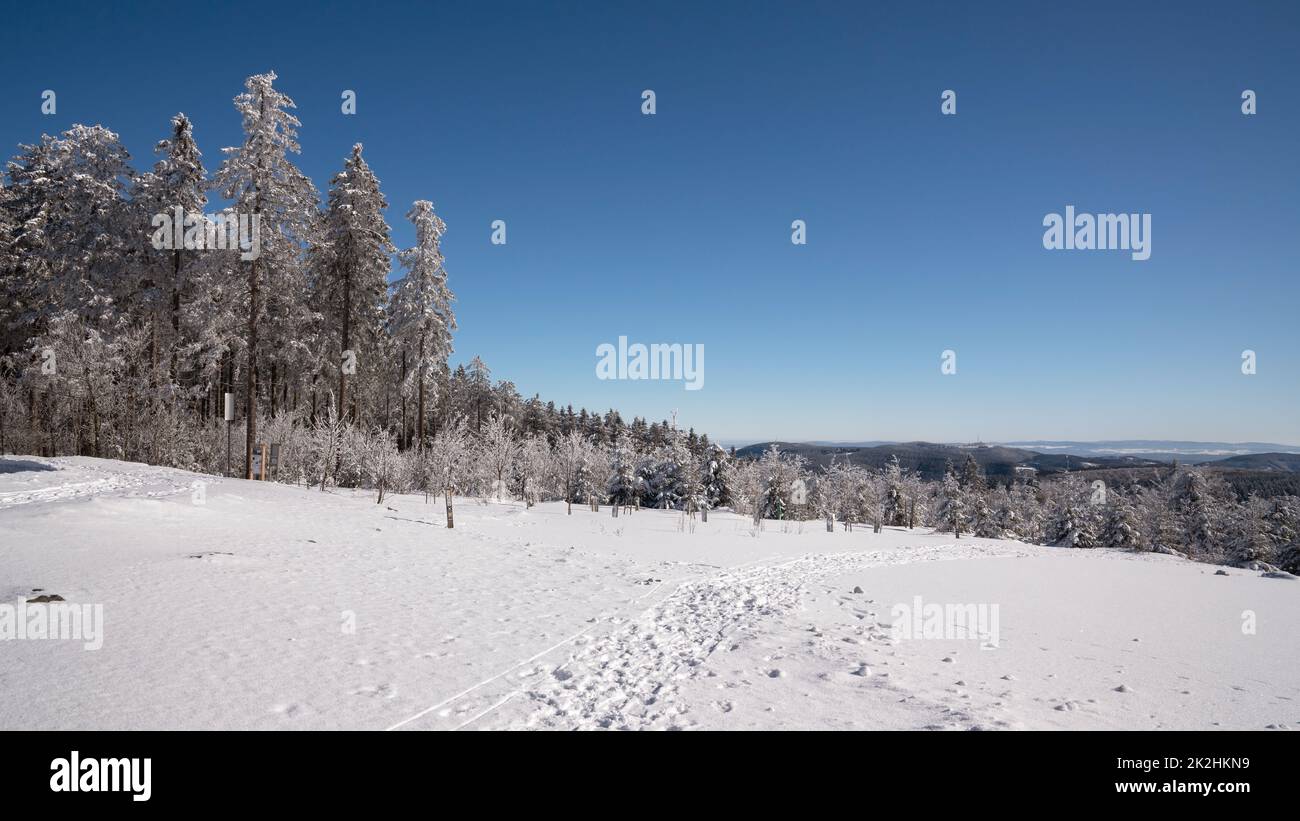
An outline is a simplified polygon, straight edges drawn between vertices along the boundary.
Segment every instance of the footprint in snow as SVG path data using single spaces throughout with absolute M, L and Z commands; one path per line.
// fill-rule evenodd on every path
M 376 686 L 365 686 L 351 691 L 351 695 L 362 695 L 372 697 L 381 697 L 387 699 L 395 698 L 397 694 L 390 684 L 381 684 Z

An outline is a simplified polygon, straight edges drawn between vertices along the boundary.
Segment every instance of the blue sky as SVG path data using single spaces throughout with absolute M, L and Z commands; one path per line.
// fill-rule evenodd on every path
M 78 122 L 104 124 L 121 134 L 138 167 L 147 166 L 172 113 L 187 112 L 210 170 L 241 136 L 232 101 L 247 74 L 276 70 L 302 121 L 300 165 L 322 191 L 356 140 L 383 183 L 398 244 L 414 238 L 404 215 L 413 199 L 430 198 L 448 224 L 444 247 L 460 325 L 454 362 L 482 355 L 497 377 L 560 402 L 679 421 L 722 439 L 1063 439 L 1150 438 L 1300 443 L 1300 250 L 1300 48 L 1300 6 L 1288 3 L 1045 4 L 1041 3 L 472 3 L 222 4 L 75 4 L 33 6 L 4 26 L 0 134 L 7 151 Z M 1081 211 L 1151 213 L 1152 258 L 1140 263 L 1122 252 L 1044 251 L 1042 218 L 1069 205 Z M 595 348 L 623 334 L 632 341 L 704 344 L 705 388 L 687 392 L 680 382 L 598 381 Z M 808 245 L 790 244 L 791 220 L 807 221 Z M 940 115 L 942 90 L 957 91 L 957 116 Z M 507 220 L 508 244 L 489 243 L 492 220 Z M 1257 91 L 1259 114 L 1242 116 L 1240 93 Z M 357 115 L 340 113 L 342 89 L 358 92 Z M 40 92 L 57 91 L 58 114 L 42 116 Z M 1240 373 L 1242 350 L 1257 351 L 1258 374 Z M 940 374 L 943 350 L 957 351 L 957 374 Z M 641 115 L 641 91 L 656 91 L 657 114 Z

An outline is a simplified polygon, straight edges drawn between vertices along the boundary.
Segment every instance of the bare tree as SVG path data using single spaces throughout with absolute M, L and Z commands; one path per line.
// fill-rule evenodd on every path
M 506 478 L 514 467 L 519 457 L 520 447 L 507 420 L 499 414 L 494 414 L 483 429 L 476 450 L 477 463 L 494 481 L 493 487 L 497 501 L 501 501 Z
M 581 432 L 574 430 L 562 436 L 557 442 L 555 450 L 555 463 L 564 491 L 564 495 L 567 507 L 567 513 L 571 516 L 573 499 L 583 482 L 584 472 L 589 466 L 591 458 L 591 446 Z
M 518 468 L 521 479 L 521 494 L 527 507 L 531 507 L 540 497 L 544 482 L 553 470 L 553 454 L 544 435 L 536 435 L 529 438 L 520 448 L 518 460 Z
M 378 425 L 364 440 L 363 464 L 368 478 L 375 486 L 378 492 L 377 504 L 382 504 L 385 492 L 401 460 L 393 434 Z
M 317 419 L 312 431 L 312 449 L 320 471 L 321 481 L 320 485 L 322 492 L 326 489 L 327 482 L 338 461 L 340 449 L 347 430 L 347 424 L 340 418 L 331 393 L 330 402 L 325 414 Z
M 430 481 L 434 483 L 435 492 L 440 491 L 444 494 L 446 506 L 447 528 L 454 528 L 453 497 L 468 466 L 471 448 L 464 417 L 458 415 L 443 426 L 434 437 L 427 451 Z

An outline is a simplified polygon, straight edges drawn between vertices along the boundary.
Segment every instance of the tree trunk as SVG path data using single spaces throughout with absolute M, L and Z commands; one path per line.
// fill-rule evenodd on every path
M 270 370 L 269 399 L 269 417 L 273 419 L 275 417 L 277 409 L 277 388 L 279 371 L 277 363 L 272 362 Z
M 252 480 L 252 464 L 253 448 L 256 435 L 256 407 L 258 336 L 257 322 L 259 289 L 258 274 L 258 259 L 250 260 L 249 275 L 249 287 L 248 346 L 246 384 L 246 416 L 245 471 L 245 480 Z M 253 215 L 260 223 L 261 193 L 258 189 L 254 195 Z M 266 117 L 264 96 L 259 107 L 261 116 Z M 260 169 L 265 176 L 266 169 L 259 163 Z
M 406 450 L 410 448 L 410 443 L 407 412 L 407 400 L 406 391 L 402 388 L 401 397 L 401 435 L 400 440 L 402 444 L 402 449 Z M 401 378 L 398 384 L 404 386 L 407 373 L 406 352 L 404 349 L 401 354 Z
M 37 428 L 36 405 L 36 391 L 34 387 L 29 389 L 28 396 L 28 413 L 29 445 L 35 452 L 39 452 L 40 448 L 39 437 Z
M 423 452 L 425 424 L 425 388 L 424 379 L 425 373 L 424 369 L 420 364 L 424 359 L 425 337 L 421 334 L 419 349 L 420 355 L 417 365 L 420 369 L 418 375 L 418 408 L 416 432 L 417 450 Z
M 339 384 L 338 411 L 340 420 L 345 419 L 346 374 L 345 365 L 347 358 L 347 353 L 350 347 L 350 271 L 345 271 L 344 276 L 343 309 L 341 328 L 341 340 L 339 374 Z
M 454 528 L 453 508 L 452 497 L 452 490 L 449 484 L 444 490 L 446 506 L 447 528 Z
M 247 333 L 248 350 L 245 386 L 246 390 L 246 406 L 245 479 L 252 480 L 253 446 L 256 435 L 256 396 L 257 382 L 256 378 L 258 337 L 257 332 L 257 302 L 259 294 L 257 268 L 257 261 L 250 261 L 249 281 L 250 299 Z
M 179 250 L 174 250 L 174 256 L 171 302 L 171 322 L 173 335 L 171 349 L 169 372 L 171 382 L 175 385 L 178 381 L 178 353 L 180 333 L 180 280 L 181 254 Z

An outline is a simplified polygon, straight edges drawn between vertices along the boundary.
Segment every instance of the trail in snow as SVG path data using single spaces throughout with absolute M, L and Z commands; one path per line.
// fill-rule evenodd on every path
M 579 645 L 592 633 L 602 626 L 612 625 L 617 627 L 627 622 L 626 611 L 658 592 L 666 583 L 661 579 L 653 582 L 649 589 L 614 610 L 607 610 L 588 620 L 588 626 L 521 661 L 513 664 L 497 673 L 386 728 L 391 731 L 408 727 L 414 729 L 422 727 L 418 721 L 438 711 L 441 718 L 449 715 L 451 705 L 498 682 L 509 684 L 509 677 L 529 664 L 540 660 L 569 645 Z M 506 695 L 452 729 L 458 730 L 468 726 L 493 713 L 516 697 L 529 692 L 528 685 L 515 685 Z M 564 670 L 573 659 L 573 655 L 558 667 L 539 666 L 518 674 L 521 679 L 542 675 L 553 675 Z M 773 561 L 776 556 L 748 561 L 723 571 L 726 576 L 751 567 Z M 694 571 L 701 569 L 720 570 L 721 566 L 695 562 L 681 564 L 683 570 Z M 674 596 L 683 579 L 674 580 Z M 499 690 L 489 690 L 491 699 Z
M 664 600 L 629 625 L 586 646 L 527 693 L 536 708 L 518 727 L 593 729 L 674 728 L 687 707 L 676 700 L 680 682 L 694 677 L 705 660 L 739 627 L 752 627 L 764 617 L 789 613 L 798 608 L 804 585 L 815 578 L 873 567 L 945 560 L 1019 556 L 1026 552 L 1005 544 L 998 547 L 947 544 L 900 550 L 811 555 L 792 560 L 723 573 L 706 580 L 685 583 Z
M 109 463 L 115 467 L 107 468 L 88 463 L 96 461 L 86 458 L 65 458 L 62 462 L 75 466 L 75 471 L 24 456 L 23 462 L 45 465 L 53 469 L 24 472 L 29 478 L 26 483 L 34 487 L 0 492 L 0 509 L 32 504 L 46 503 L 111 495 L 159 497 L 191 492 L 197 482 L 212 484 L 222 481 L 219 477 L 201 476 L 172 469 L 132 464 L 133 469 L 123 469 L 117 466 L 127 463 Z M 85 473 L 100 474 L 100 478 L 84 479 Z M 79 481 L 69 480 L 69 475 L 79 477 Z

